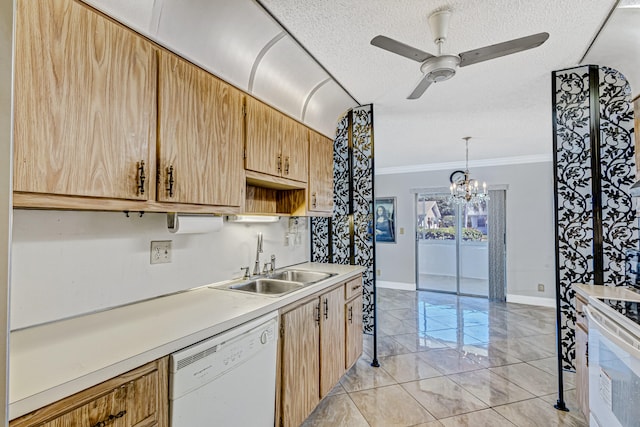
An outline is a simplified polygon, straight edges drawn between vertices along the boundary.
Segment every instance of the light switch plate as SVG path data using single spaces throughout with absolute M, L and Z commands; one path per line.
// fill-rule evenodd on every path
M 166 240 L 164 241 L 151 241 L 150 260 L 150 264 L 171 263 L 171 240 Z

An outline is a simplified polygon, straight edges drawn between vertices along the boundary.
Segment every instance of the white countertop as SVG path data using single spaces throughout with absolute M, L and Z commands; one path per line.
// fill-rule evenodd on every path
M 573 288 L 584 297 L 587 299 L 591 297 L 598 298 L 622 299 L 634 301 L 640 299 L 640 294 L 626 287 L 618 286 L 609 286 L 585 284 L 573 284 Z
M 114 309 L 12 332 L 10 338 L 9 415 L 12 419 L 183 348 L 280 308 L 323 289 L 361 273 L 364 269 L 359 266 L 332 264 L 306 263 L 292 267 L 300 269 L 338 273 L 333 277 L 278 298 L 230 291 L 207 286 Z

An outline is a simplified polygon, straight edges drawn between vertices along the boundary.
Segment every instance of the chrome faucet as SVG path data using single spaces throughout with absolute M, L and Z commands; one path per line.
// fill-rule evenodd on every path
M 258 232 L 257 235 L 257 243 L 256 258 L 254 267 L 253 271 L 253 275 L 255 276 L 260 274 L 260 255 L 263 251 L 263 237 L 262 232 Z
M 275 254 L 272 254 L 270 258 L 271 262 L 271 273 L 272 271 L 272 274 L 276 267 L 276 258 Z

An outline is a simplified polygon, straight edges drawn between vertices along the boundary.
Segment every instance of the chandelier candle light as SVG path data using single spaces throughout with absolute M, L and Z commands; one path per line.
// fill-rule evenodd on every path
M 482 191 L 480 191 L 478 181 L 470 178 L 470 174 L 468 164 L 468 145 L 470 137 L 464 137 L 466 145 L 466 161 L 464 173 L 463 175 L 453 181 L 450 187 L 451 194 L 449 198 L 451 202 L 461 205 L 466 204 L 476 204 L 484 201 L 488 201 L 489 197 L 486 190 L 487 188 L 486 182 L 483 182 L 482 187 Z

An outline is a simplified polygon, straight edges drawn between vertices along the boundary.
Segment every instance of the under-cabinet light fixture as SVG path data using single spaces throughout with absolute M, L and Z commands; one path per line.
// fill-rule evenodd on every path
M 279 216 L 261 215 L 230 215 L 226 217 L 227 222 L 252 223 L 273 223 L 278 222 L 280 218 Z

